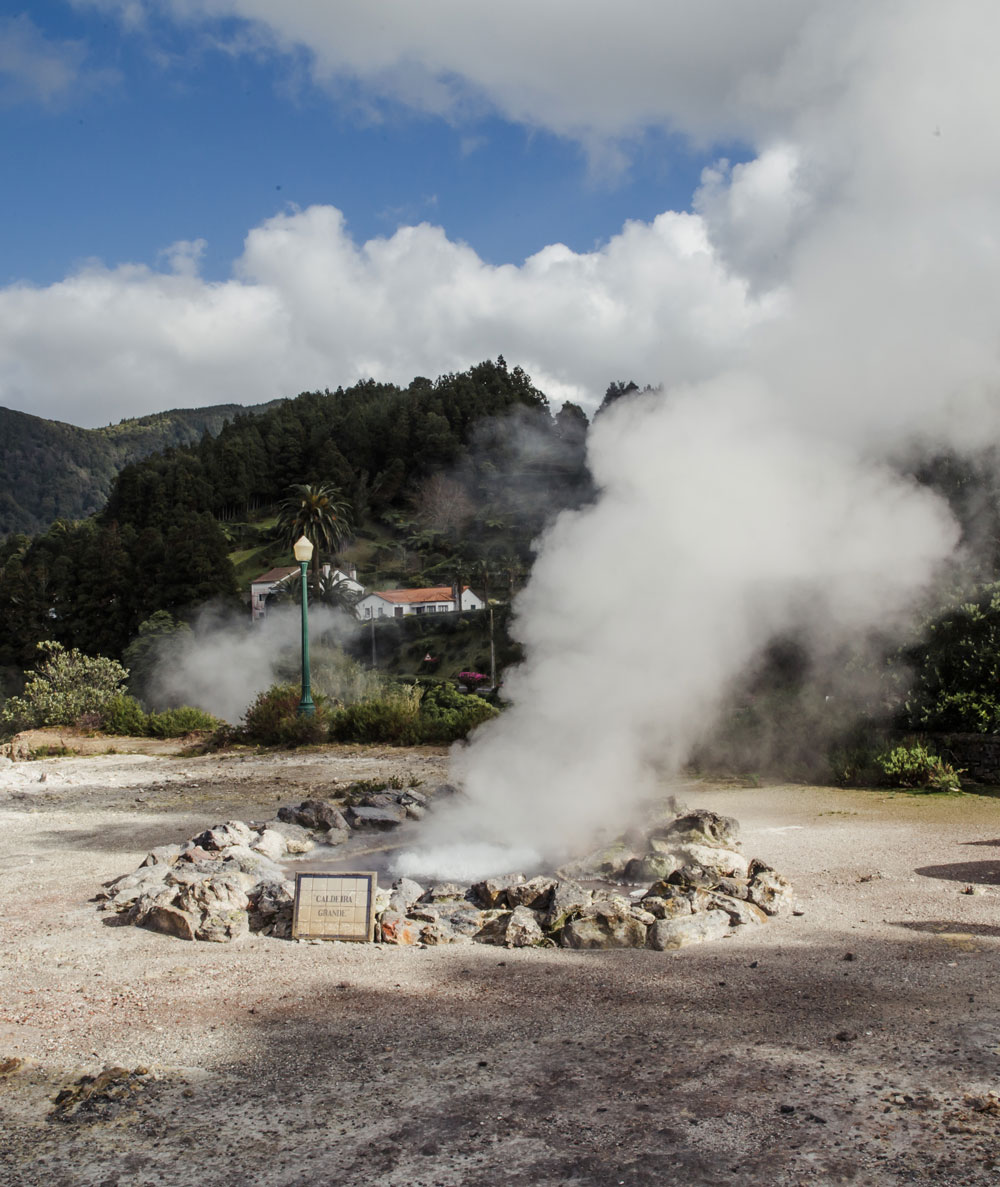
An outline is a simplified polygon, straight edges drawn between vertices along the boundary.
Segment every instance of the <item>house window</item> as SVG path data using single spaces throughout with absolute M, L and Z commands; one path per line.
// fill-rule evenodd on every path
M 372 609 L 369 607 L 365 607 L 365 618 L 372 618 Z
M 378 611 L 378 616 L 380 617 L 384 616 L 385 612 L 384 607 L 379 606 Z

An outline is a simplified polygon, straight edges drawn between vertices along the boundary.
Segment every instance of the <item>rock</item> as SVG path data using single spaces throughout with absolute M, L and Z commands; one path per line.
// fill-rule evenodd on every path
M 262 853 L 240 844 L 226 850 L 219 865 L 219 872 L 229 873 L 236 870 L 253 876 L 256 881 L 265 880 L 281 880 L 282 872 L 276 864 Z
M 476 935 L 483 926 L 484 918 L 484 913 L 473 904 L 464 902 L 443 902 L 436 905 L 440 921 L 448 923 L 454 933 L 459 936 L 468 937 Z
M 665 879 L 680 868 L 683 864 L 680 858 L 671 853 L 663 852 L 658 852 L 654 850 L 641 857 L 630 860 L 625 868 L 624 877 L 626 881 L 640 883 Z
M 393 805 L 388 807 L 378 808 L 374 807 L 354 806 L 348 808 L 346 814 L 348 822 L 352 828 L 359 829 L 365 828 L 370 829 L 384 830 L 394 828 L 404 820 L 406 815 L 405 809 L 398 805 Z
M 372 807 L 385 807 L 396 804 L 398 800 L 397 796 L 385 790 L 378 792 L 365 795 L 359 802 L 361 806 Z
M 221 857 L 221 850 L 205 848 L 197 845 L 190 844 L 182 847 L 181 860 L 193 864 L 209 864 L 219 861 Z
M 528 881 L 508 886 L 505 895 L 507 905 L 513 909 L 522 906 L 530 908 L 536 911 L 546 911 L 552 898 L 552 893 L 557 883 L 553 877 L 537 876 Z
M 678 948 L 691 944 L 720 938 L 728 933 L 730 924 L 729 917 L 726 912 L 719 910 L 709 910 L 686 917 L 659 920 L 649 930 L 648 947 L 661 951 Z
M 499 944 L 503 944 L 505 940 L 508 921 L 513 912 L 507 909 L 490 909 L 482 912 L 482 926 L 473 938 L 481 942 Z
M 168 903 L 157 903 L 140 912 L 133 921 L 136 925 L 168 935 L 187 940 L 194 941 L 199 919 L 194 914 L 184 911 Z
M 647 926 L 633 917 L 628 902 L 617 897 L 612 899 L 596 900 L 586 906 L 581 914 L 567 922 L 561 931 L 560 942 L 562 946 L 577 949 L 602 949 L 646 946 Z
M 637 905 L 633 905 L 630 909 L 630 915 L 648 927 L 657 921 L 659 917 L 643 907 Z
M 419 821 L 425 817 L 427 813 L 427 809 L 423 806 L 415 804 L 406 804 L 404 807 L 406 818 Z
M 751 902 L 738 899 L 716 891 L 697 890 L 695 894 L 694 903 L 695 910 L 721 910 L 726 913 L 732 925 L 760 924 L 767 922 L 767 915 L 760 907 Z
M 676 843 L 688 842 L 711 845 L 733 850 L 739 845 L 739 823 L 733 818 L 725 817 L 705 809 L 695 809 L 677 818 L 664 829 L 656 830 L 656 835 Z
M 676 884 L 714 888 L 722 878 L 746 877 L 749 863 L 743 855 L 731 850 L 694 843 L 683 843 L 676 851 L 682 863 L 667 879 Z
M 446 882 L 435 885 L 421 895 L 421 901 L 428 902 L 436 902 L 449 900 L 464 901 L 467 893 L 467 888 L 456 883 L 450 883 Z
M 327 801 L 312 799 L 308 799 L 295 806 L 283 806 L 277 813 L 279 821 L 295 824 L 308 830 L 325 831 L 332 829 L 347 829 L 347 822 L 336 805 Z
M 788 880 L 757 858 L 750 863 L 747 896 L 749 901 L 771 916 L 791 913 L 794 908 L 794 892 Z
M 548 906 L 542 920 L 543 926 L 547 932 L 555 932 L 562 928 L 571 916 L 579 913 L 592 902 L 593 892 L 568 879 L 557 882 L 553 888 Z
M 351 837 L 351 831 L 349 827 L 344 829 L 336 828 L 332 828 L 325 832 L 320 834 L 320 839 L 321 843 L 329 847 L 334 847 L 344 843 Z
M 471 891 L 476 901 L 483 907 L 488 910 L 494 909 L 502 905 L 506 900 L 506 892 L 508 887 L 525 882 L 525 876 L 520 873 L 515 873 L 487 879 L 472 885 Z
M 641 900 L 643 909 L 653 915 L 655 919 L 672 919 L 691 915 L 693 911 L 692 901 L 684 895 L 666 898 L 661 896 L 648 895 Z
M 174 904 L 182 911 L 200 918 L 195 930 L 195 938 L 215 942 L 224 942 L 237 938 L 249 930 L 248 914 L 249 898 L 236 878 L 224 874 L 214 876 L 180 889 Z
M 533 946 L 544 941 L 544 933 L 540 924 L 538 914 L 526 905 L 516 906 L 508 919 L 504 937 L 505 947 L 520 947 Z
M 455 785 L 447 782 L 444 782 L 436 786 L 433 794 L 435 798 L 447 798 L 453 796 L 462 794 L 461 789 Z
M 203 832 L 193 839 L 193 844 L 206 851 L 216 851 L 225 849 L 234 845 L 241 845 L 249 847 L 256 838 L 256 833 L 243 821 L 229 821 L 222 825 L 215 826 Z
M 283 938 L 290 937 L 294 903 L 294 883 L 290 881 L 260 883 L 248 896 L 248 919 L 250 930 Z
M 420 942 L 420 930 L 422 925 L 418 922 L 411 920 L 397 911 L 387 910 L 379 922 L 379 932 L 383 943 L 398 945 L 413 945 Z
M 397 798 L 397 802 L 404 806 L 413 806 L 424 808 L 428 807 L 428 796 L 415 788 L 416 787 L 410 787 L 401 792 Z
M 173 865 L 181 855 L 182 849 L 180 844 L 157 846 L 149 852 L 141 864 L 140 868 L 158 865 Z
M 277 830 L 264 826 L 258 837 L 250 847 L 254 852 L 262 854 L 266 858 L 273 862 L 277 862 L 285 857 L 287 850 L 285 836 Z
M 423 887 L 415 881 L 405 877 L 396 880 L 392 885 L 393 896 L 397 897 L 408 907 L 421 898 L 424 893 Z
M 425 924 L 420 930 L 420 943 L 429 946 L 437 946 L 443 944 L 451 943 L 467 938 L 457 934 L 452 930 L 447 921 L 440 920 Z
M 172 867 L 165 864 L 143 866 L 133 874 L 125 875 L 105 885 L 102 897 L 109 900 L 109 906 L 118 911 L 126 909 L 142 897 L 162 888 L 166 877 L 172 872 Z
M 308 852 L 316 846 L 313 838 L 305 828 L 292 822 L 276 819 L 267 822 L 264 828 L 281 834 L 285 839 L 286 850 L 289 855 L 296 855 Z

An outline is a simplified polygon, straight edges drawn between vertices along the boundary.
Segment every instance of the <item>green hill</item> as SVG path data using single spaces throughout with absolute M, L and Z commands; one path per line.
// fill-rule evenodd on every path
M 127 465 L 168 448 L 197 443 L 206 433 L 214 435 L 237 416 L 262 412 L 274 404 L 251 408 L 230 404 L 198 409 L 175 409 L 96 429 L 87 429 L 0 407 L 0 537 L 13 533 L 34 533 L 58 519 L 76 520 L 91 515 L 104 505 L 116 475 Z

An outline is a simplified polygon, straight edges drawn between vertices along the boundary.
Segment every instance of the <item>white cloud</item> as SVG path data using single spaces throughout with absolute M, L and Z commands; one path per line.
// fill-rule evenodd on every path
M 727 273 L 715 256 L 698 215 L 666 213 L 650 224 L 631 222 L 601 250 L 579 255 L 560 245 L 549 246 L 518 267 L 486 265 L 469 246 L 450 241 L 442 229 L 425 223 L 359 245 L 349 237 L 341 213 L 327 205 L 276 216 L 250 232 L 232 280 L 213 284 L 196 275 L 204 243 L 182 241 L 164 250 L 168 272 L 132 265 L 111 269 L 96 263 L 46 289 L 17 285 L 0 291 L 0 403 L 75 423 L 99 423 L 170 407 L 237 401 L 251 403 L 373 376 L 404 383 L 417 374 L 438 375 L 501 353 L 565 397 L 593 406 L 614 377 L 659 378 L 665 352 L 671 379 L 699 379 L 737 355 L 744 335 L 775 303 L 748 300 L 745 283 Z

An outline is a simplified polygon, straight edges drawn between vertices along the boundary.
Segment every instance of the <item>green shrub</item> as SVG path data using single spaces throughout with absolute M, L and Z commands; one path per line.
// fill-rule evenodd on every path
M 146 736 L 149 731 L 149 718 L 135 698 L 127 694 L 118 694 L 107 703 L 100 715 L 100 727 L 103 732 L 114 735 L 137 737 Z
M 27 678 L 23 695 L 10 698 L 0 712 L 0 736 L 8 736 L 25 729 L 57 725 L 71 725 L 90 714 L 99 719 L 108 703 L 123 693 L 129 671 L 110 658 L 88 656 L 75 649 L 68 651 L 58 642 L 44 641 L 38 644 L 40 659 L 36 671 Z
M 375 743 L 379 742 L 392 745 L 412 745 L 420 743 L 420 706 L 423 693 L 420 688 L 389 684 L 379 696 L 368 698 L 337 710 L 331 715 L 330 730 L 331 740 L 342 742 Z
M 182 737 L 193 732 L 214 731 L 222 724 L 218 718 L 198 708 L 190 706 L 181 706 L 150 714 L 148 720 L 148 733 L 152 736 L 164 738 L 173 738 Z
M 422 721 L 422 740 L 429 743 L 448 744 L 468 735 L 474 728 L 498 714 L 498 710 L 481 697 L 459 693 L 451 684 L 439 684 L 427 690 L 421 700 L 420 713 Z
M 259 694 L 244 715 L 241 733 L 245 740 L 265 745 L 293 745 L 316 744 L 327 740 L 330 722 L 330 713 L 327 700 L 321 695 L 315 696 L 316 712 L 311 716 L 298 716 L 298 708 L 301 698 L 300 687 L 289 684 L 276 684 Z
M 428 688 L 397 687 L 376 698 L 371 698 L 337 710 L 331 717 L 330 738 L 340 742 L 379 743 L 392 745 L 449 744 L 466 736 L 473 728 L 497 714 L 498 710 L 478 696 L 460 694 L 450 683 L 437 683 Z
M 961 791 L 960 772 L 929 751 L 923 743 L 910 741 L 875 755 L 875 763 L 884 776 L 884 780 L 888 785 L 909 788 L 924 788 L 937 791 Z

